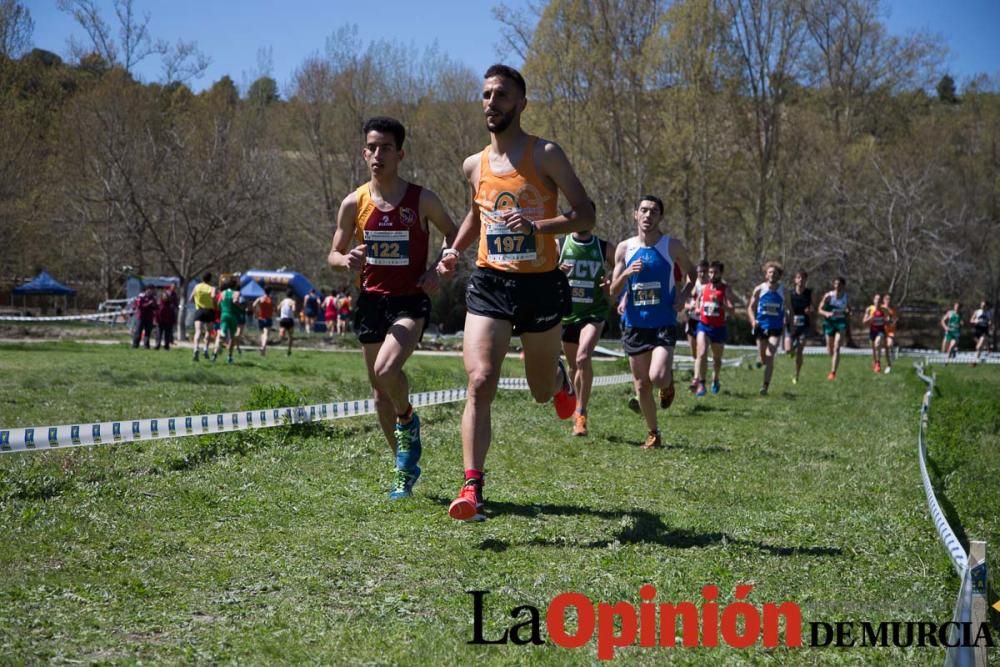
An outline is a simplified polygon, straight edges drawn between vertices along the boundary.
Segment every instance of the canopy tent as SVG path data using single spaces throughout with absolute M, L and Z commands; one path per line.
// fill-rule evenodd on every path
M 260 285 L 260 284 L 253 280 L 248 280 L 240 287 L 240 295 L 243 300 L 252 301 L 262 296 L 265 294 L 264 290 Z
M 22 295 L 49 295 L 70 296 L 76 294 L 76 290 L 63 285 L 56 280 L 47 272 L 43 270 L 32 280 L 20 286 L 14 288 L 13 294 Z
M 27 308 L 29 296 L 63 296 L 63 309 L 68 309 L 67 296 L 76 296 L 76 290 L 63 285 L 51 276 L 48 272 L 43 270 L 33 279 L 11 290 L 11 306 L 14 306 L 14 298 L 16 294 L 22 296 L 22 306 Z M 33 299 L 33 303 L 40 306 L 43 314 L 47 311 L 46 302 Z M 58 307 L 55 312 L 61 313 Z

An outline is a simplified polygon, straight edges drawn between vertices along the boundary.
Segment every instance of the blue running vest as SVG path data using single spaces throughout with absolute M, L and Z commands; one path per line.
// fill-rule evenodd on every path
M 638 237 L 634 237 L 628 240 L 625 253 L 626 267 L 638 260 L 642 260 L 642 267 L 638 274 L 629 276 L 627 284 L 628 296 L 623 320 L 626 327 L 637 328 L 660 328 L 675 325 L 677 320 L 674 305 L 676 285 L 675 280 L 675 267 L 668 250 L 670 237 L 665 235 L 653 246 L 649 247 L 640 245 Z

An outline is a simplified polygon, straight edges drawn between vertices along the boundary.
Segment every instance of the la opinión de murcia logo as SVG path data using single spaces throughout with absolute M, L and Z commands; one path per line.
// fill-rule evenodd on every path
M 970 623 L 911 621 L 890 621 L 875 623 L 864 621 L 810 622 L 804 634 L 801 608 L 794 602 L 765 603 L 759 607 L 747 601 L 754 586 L 747 584 L 736 585 L 733 601 L 721 607 L 718 601 L 718 586 L 708 584 L 702 588 L 703 602 L 656 602 L 657 592 L 654 586 L 647 584 L 639 588 L 639 604 L 626 601 L 596 603 L 582 593 L 568 592 L 555 596 L 544 609 L 544 634 L 542 610 L 528 603 L 514 607 L 508 614 L 514 623 L 503 628 L 487 628 L 483 612 L 489 590 L 469 590 L 473 603 L 473 626 L 472 645 L 524 644 L 543 645 L 549 641 L 564 649 L 580 649 L 596 638 L 597 659 L 604 661 L 614 659 L 616 649 L 637 645 L 642 648 L 677 648 L 683 648 L 728 646 L 734 648 L 764 647 L 821 648 L 940 646 L 995 646 L 987 622 L 975 627 Z

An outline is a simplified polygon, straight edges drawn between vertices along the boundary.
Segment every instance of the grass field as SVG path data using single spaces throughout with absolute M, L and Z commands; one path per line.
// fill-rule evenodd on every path
M 685 391 L 660 419 L 668 449 L 644 452 L 642 420 L 624 408 L 629 386 L 597 388 L 591 406 L 591 437 L 575 440 L 547 406 L 535 406 L 524 392 L 502 392 L 494 408 L 494 441 L 488 462 L 488 522 L 464 525 L 447 518 L 446 508 L 461 484 L 460 404 L 423 409 L 424 474 L 411 501 L 387 501 L 391 472 L 389 452 L 372 417 L 246 433 L 69 450 L 0 455 L 0 569 L 0 661 L 72 663 L 197 662 L 441 665 L 450 664 L 590 664 L 597 661 L 594 642 L 578 649 L 527 645 L 471 646 L 473 606 L 468 590 L 487 590 L 484 633 L 491 639 L 513 624 L 511 608 L 530 604 L 543 610 L 557 594 L 577 590 L 595 601 L 637 601 L 643 583 L 657 587 L 657 602 L 701 601 L 702 586 L 718 585 L 720 609 L 733 600 L 737 584 L 753 584 L 750 603 L 796 601 L 809 621 L 949 621 L 959 583 L 928 516 L 916 461 L 917 414 L 923 387 L 906 361 L 891 376 L 872 376 L 862 358 L 847 358 L 836 383 L 825 382 L 826 359 L 807 357 L 802 384 L 791 386 L 789 360 L 781 358 L 769 398 L 757 397 L 760 370 L 725 370 L 721 396 L 696 399 Z M 235 366 L 192 364 L 187 351 L 148 352 L 115 346 L 54 342 L 0 345 L 0 426 L 9 427 L 199 413 L 205 411 L 366 397 L 368 390 L 358 353 L 245 354 Z M 989 541 L 996 589 L 1000 526 L 995 509 L 1000 479 L 1000 368 L 938 367 L 940 392 L 931 409 L 930 453 L 940 497 L 961 537 Z M 942 664 L 940 648 L 681 649 L 630 647 L 615 653 L 623 664 Z M 408 364 L 413 392 L 465 385 L 459 358 L 420 356 Z M 598 364 L 598 375 L 624 372 L 621 361 Z M 521 365 L 508 361 L 504 375 L 522 375 Z

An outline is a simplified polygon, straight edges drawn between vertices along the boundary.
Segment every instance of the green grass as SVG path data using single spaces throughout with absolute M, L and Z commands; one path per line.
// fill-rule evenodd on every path
M 629 386 L 597 388 L 591 405 L 591 437 L 575 440 L 547 406 L 535 406 L 525 392 L 502 392 L 494 407 L 494 439 L 488 462 L 488 522 L 461 525 L 445 515 L 461 481 L 460 404 L 423 409 L 424 474 L 411 501 L 387 502 L 392 461 L 372 417 L 219 436 L 0 456 L 0 610 L 0 653 L 6 662 L 195 662 L 369 664 L 591 664 L 596 647 L 472 646 L 472 589 L 486 590 L 487 636 L 500 634 L 514 605 L 545 607 L 559 592 L 580 591 L 595 601 L 638 601 L 639 586 L 652 582 L 661 602 L 695 601 L 706 583 L 719 585 L 721 607 L 731 602 L 736 584 L 753 583 L 752 603 L 797 601 L 806 621 L 949 620 L 958 583 L 926 509 L 916 461 L 917 414 L 923 386 L 905 363 L 892 376 L 873 376 L 860 358 L 848 358 L 836 383 L 825 382 L 826 359 L 809 357 L 799 386 L 791 386 L 789 360 L 780 358 L 770 398 L 757 397 L 760 370 L 725 370 L 721 396 L 696 399 L 684 391 L 660 419 L 668 449 L 651 452 L 638 448 L 645 433 L 640 419 L 624 408 Z M 6 427 L 173 415 L 283 402 L 355 399 L 368 394 L 360 355 L 300 351 L 290 357 L 245 355 L 236 366 L 193 364 L 185 351 L 161 353 L 68 343 L 0 345 L 0 424 Z M 1000 547 L 996 516 L 998 369 L 940 368 L 941 394 L 932 405 L 930 449 L 941 497 L 965 535 Z M 941 664 L 942 649 L 629 649 L 616 653 L 624 664 L 886 664 Z M 464 374 L 459 358 L 413 357 L 407 367 L 413 391 L 463 386 Z M 598 365 L 599 374 L 622 372 L 621 361 Z M 520 363 L 508 359 L 504 375 L 521 375 Z

